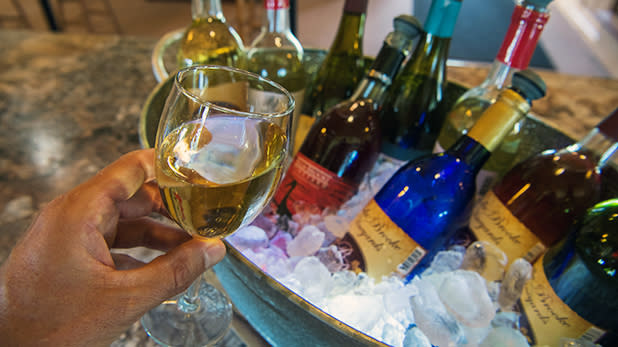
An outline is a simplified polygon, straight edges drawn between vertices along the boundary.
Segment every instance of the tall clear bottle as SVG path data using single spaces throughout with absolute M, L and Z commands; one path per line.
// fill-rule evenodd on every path
M 502 88 L 510 85 L 513 73 L 527 68 L 542 32 L 549 19 L 549 12 L 547 7 L 551 0 L 518 0 L 512 13 L 509 27 L 488 74 L 485 80 L 479 85 L 466 91 L 457 101 L 447 115 L 436 142 L 434 152 L 439 152 L 453 144 L 459 136 L 466 133 L 478 119 L 484 110 L 494 101 Z M 512 132 L 505 138 L 478 176 L 477 188 L 480 195 L 485 194 L 497 180 L 512 166 L 520 144 L 525 117 L 515 125 Z
M 294 215 L 296 203 L 305 203 L 323 210 L 329 208 L 336 210 L 346 201 L 355 194 L 361 182 L 374 165 L 380 152 L 380 141 L 381 137 L 378 116 L 378 112 L 383 103 L 385 94 L 402 63 L 409 53 L 413 39 L 417 36 L 420 30 L 414 17 L 402 14 L 394 19 L 394 31 L 387 36 L 373 64 L 350 98 L 332 107 L 312 125 L 273 199 L 279 215 Z
M 244 45 L 238 33 L 227 23 L 222 11 L 221 0 L 192 0 L 191 10 L 192 16 L 192 23 L 186 30 L 180 42 L 177 54 L 177 63 L 180 68 L 195 65 L 209 64 L 239 67 L 243 56 Z
M 348 263 L 357 264 L 370 276 L 377 279 L 392 273 L 410 277 L 419 273 L 428 265 L 439 250 L 444 249 L 457 230 L 467 225 L 469 215 L 475 193 L 475 178 L 480 169 L 503 138 L 517 121 L 529 111 L 531 101 L 545 94 L 535 80 L 522 75 L 514 86 L 503 91 L 496 102 L 487 110 L 471 130 L 443 153 L 426 155 L 408 162 L 397 171 L 357 216 L 350 225 L 348 236 L 350 248 L 354 249 Z
M 562 338 L 569 338 L 586 345 L 618 346 L 618 340 L 618 249 L 618 197 L 597 203 L 591 207 L 570 231 L 569 235 L 548 250 L 546 254 L 534 264 L 533 279 L 525 285 L 521 301 L 525 321 L 529 326 L 525 326 L 531 345 L 566 346 L 560 343 Z
M 321 65 L 303 103 L 303 115 L 319 118 L 328 109 L 341 101 L 350 97 L 363 77 L 365 70 L 365 61 L 363 55 L 363 41 L 366 13 L 368 0 L 346 0 L 335 38 L 332 43 L 325 59 Z
M 260 33 L 254 40 L 247 51 L 245 67 L 247 71 L 253 72 L 280 84 L 294 96 L 296 104 L 292 121 L 292 137 L 293 149 L 296 145 L 294 141 L 301 111 L 305 90 L 306 76 L 303 64 L 304 51 L 302 45 L 292 32 L 290 26 L 290 9 L 289 0 L 264 0 L 265 16 L 265 21 Z
M 382 152 L 388 156 L 399 160 L 406 161 L 431 153 L 437 136 L 444 119 L 445 113 L 440 108 L 446 81 L 446 66 L 451 38 L 461 5 L 463 0 L 433 0 L 424 25 L 424 32 L 412 56 L 395 80 L 389 92 L 388 100 L 380 117 L 383 131 Z
M 581 140 L 564 148 L 547 150 L 522 161 L 509 170 L 506 174 L 476 205 L 471 217 L 469 227 L 476 239 L 492 242 L 504 251 L 510 261 L 521 257 L 532 263 L 550 247 L 563 238 L 572 224 L 591 206 L 601 198 L 601 172 L 610 159 L 618 150 L 618 107 Z

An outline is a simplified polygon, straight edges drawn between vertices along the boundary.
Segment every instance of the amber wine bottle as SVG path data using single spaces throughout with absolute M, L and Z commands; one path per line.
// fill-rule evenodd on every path
M 615 198 L 600 202 L 591 207 L 565 238 L 550 248 L 534 266 L 533 278 L 526 285 L 522 294 L 521 304 L 531 345 L 539 345 L 558 346 L 562 338 L 571 338 L 585 345 L 618 346 L 618 340 L 618 249 L 618 199 Z
M 296 148 L 295 137 L 307 80 L 303 64 L 304 51 L 301 44 L 290 28 L 290 9 L 289 0 L 264 0 L 265 16 L 265 23 L 262 27 L 260 33 L 254 40 L 247 51 L 245 70 L 256 73 L 261 76 L 277 82 L 293 94 L 297 107 L 295 108 L 292 120 L 292 148 Z
M 227 23 L 223 14 L 220 0 L 192 0 L 192 23 L 186 30 L 179 44 L 177 55 L 177 61 L 179 68 L 195 65 L 209 64 L 239 67 L 243 56 L 244 47 L 241 38 L 234 29 Z
M 366 12 L 368 0 L 346 0 L 341 18 L 335 38 L 331 45 L 326 57 L 320 67 L 304 101 L 303 108 L 303 115 L 319 118 L 328 109 L 341 101 L 349 98 L 364 75 L 365 69 L 365 60 L 363 56 L 363 40 Z
M 423 155 L 431 153 L 437 136 L 442 124 L 445 114 L 440 108 L 444 93 L 443 89 L 446 82 L 446 65 L 451 38 L 462 2 L 461 0 L 433 0 L 424 25 L 424 32 L 412 56 L 394 81 L 383 111 L 380 116 L 383 133 L 382 151 L 388 156 L 403 161 L 408 161 Z
M 285 177 L 273 199 L 279 214 L 289 216 L 295 213 L 295 203 L 306 203 L 323 210 L 327 208 L 337 209 L 355 193 L 364 177 L 374 166 L 380 151 L 380 130 L 377 112 L 381 106 L 387 89 L 409 52 L 412 41 L 419 32 L 418 21 L 411 16 L 403 15 L 394 18 L 394 29 L 386 38 L 372 66 L 350 98 L 331 108 L 313 124 L 287 172 Z
M 545 26 L 549 19 L 549 12 L 547 7 L 551 0 L 520 0 L 515 6 L 511 17 L 511 21 L 505 37 L 486 78 L 480 85 L 466 91 L 456 102 L 447 115 L 436 142 L 434 152 L 440 152 L 454 143 L 459 136 L 466 133 L 490 104 L 494 102 L 501 89 L 511 84 L 513 73 L 527 68 L 531 59 L 538 41 Z M 506 137 L 479 174 L 477 185 L 477 193 L 482 196 L 490 189 L 492 185 L 512 167 L 521 141 L 523 127 L 526 117 L 515 125 L 512 132 Z
M 503 91 L 497 101 L 487 110 L 467 135 L 463 135 L 456 143 L 443 153 L 424 156 L 408 162 L 397 171 L 351 223 L 349 231 L 349 248 L 354 249 L 348 260 L 348 264 L 358 264 L 359 270 L 378 280 L 383 276 L 395 273 L 408 279 L 422 272 L 438 251 L 444 248 L 456 231 L 466 225 L 475 193 L 475 176 L 493 151 L 515 123 L 529 111 L 531 100 L 538 98 L 541 94 L 535 82 L 522 77 L 520 84 Z
M 618 108 L 602 121 L 582 140 L 564 148 L 547 150 L 528 158 L 514 166 L 475 206 L 470 222 L 469 228 L 477 239 L 492 242 L 504 251 L 510 261 L 521 257 L 532 263 L 548 248 L 563 238 L 574 221 L 601 198 L 601 171 L 618 149 Z

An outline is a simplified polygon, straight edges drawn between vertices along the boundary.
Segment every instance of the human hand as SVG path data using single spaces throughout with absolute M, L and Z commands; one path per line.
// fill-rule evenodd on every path
M 108 345 L 145 313 L 165 300 L 185 290 L 199 275 L 222 259 L 226 248 L 220 240 L 193 240 L 186 232 L 145 217 L 152 212 L 166 213 L 154 177 L 154 150 L 140 150 L 125 155 L 104 169 L 91 179 L 52 201 L 41 211 L 0 269 L 0 340 L 6 345 L 50 345 L 61 346 L 84 345 Z M 129 248 L 141 246 L 168 252 L 148 263 L 135 268 L 137 261 L 126 257 L 113 257 L 109 248 Z

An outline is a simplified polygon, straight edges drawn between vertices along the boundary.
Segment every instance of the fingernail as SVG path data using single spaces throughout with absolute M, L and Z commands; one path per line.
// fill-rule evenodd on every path
M 205 251 L 204 255 L 205 261 L 205 266 L 210 267 L 218 263 L 224 257 L 226 253 L 226 249 L 224 243 L 219 240 L 212 240 L 209 244 Z

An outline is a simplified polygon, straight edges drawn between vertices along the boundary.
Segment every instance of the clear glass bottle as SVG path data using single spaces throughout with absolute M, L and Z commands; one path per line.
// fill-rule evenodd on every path
M 403 15 L 394 18 L 394 29 L 386 38 L 373 64 L 350 98 L 332 107 L 313 124 L 287 172 L 283 181 L 273 199 L 279 214 L 289 216 L 295 213 L 295 202 L 303 202 L 321 209 L 337 209 L 346 201 L 355 194 L 364 177 L 373 167 L 380 152 L 380 128 L 378 118 L 378 112 L 393 78 L 409 53 L 412 40 L 421 31 L 417 21 L 413 16 Z
M 461 0 L 433 0 L 428 15 L 424 24 L 424 32 L 412 56 L 395 79 L 389 93 L 388 100 L 380 117 L 383 134 L 382 152 L 388 156 L 403 161 L 408 161 L 432 152 L 433 147 L 444 118 L 444 114 L 440 109 L 446 77 L 446 65 L 451 38 L 462 2 Z
M 551 0 L 518 0 L 511 16 L 511 22 L 498 52 L 487 76 L 481 84 L 468 90 L 457 100 L 455 104 L 447 114 L 435 144 L 434 152 L 440 152 L 454 143 L 461 135 L 466 133 L 478 119 L 482 113 L 490 104 L 494 102 L 501 89 L 510 85 L 514 72 L 526 69 L 528 66 L 542 32 L 549 19 L 549 11 L 547 7 Z M 513 165 L 521 140 L 523 126 L 525 117 L 515 125 L 512 132 L 504 139 L 501 145 L 492 156 L 479 175 L 479 181 L 477 185 L 479 195 L 484 195 L 499 178 Z
M 587 209 L 601 198 L 601 172 L 610 159 L 618 150 L 618 108 L 602 121 L 580 141 L 561 149 L 551 149 L 530 157 L 517 164 L 477 203 L 472 214 L 469 227 L 476 239 L 491 242 L 503 250 L 510 261 L 521 257 L 532 263 L 550 247 L 563 238 L 574 221 L 581 217 Z
M 231 66 L 236 67 L 240 66 L 243 56 L 244 45 L 238 33 L 227 23 L 222 11 L 221 0 L 192 0 L 191 12 L 192 14 L 192 23 L 186 30 L 180 42 L 177 54 L 177 63 L 180 68 L 189 66 L 206 64 Z
M 303 64 L 304 51 L 302 45 L 292 32 L 290 26 L 290 11 L 289 0 L 264 0 L 265 16 L 265 23 L 262 27 L 260 34 L 256 37 L 248 49 L 244 69 L 276 82 L 280 84 L 294 96 L 297 107 L 295 109 L 292 121 L 292 131 L 293 149 L 297 146 L 294 141 L 304 97 L 306 81 L 307 80 Z

